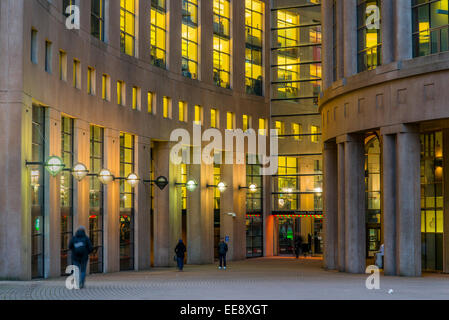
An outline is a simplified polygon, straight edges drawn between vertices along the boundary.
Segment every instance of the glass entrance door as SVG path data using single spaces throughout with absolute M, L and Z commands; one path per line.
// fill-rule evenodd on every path
M 278 217 L 278 223 L 279 245 L 279 255 L 292 255 L 295 253 L 294 248 L 295 250 L 294 244 L 295 238 L 300 235 L 301 231 L 301 222 L 300 218 L 294 217 L 284 216 L 286 217 Z

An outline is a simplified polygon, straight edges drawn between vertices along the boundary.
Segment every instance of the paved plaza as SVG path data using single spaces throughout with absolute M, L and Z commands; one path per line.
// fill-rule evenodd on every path
M 320 259 L 262 258 L 229 263 L 228 271 L 218 270 L 215 265 L 193 266 L 186 265 L 184 272 L 179 272 L 172 268 L 156 268 L 149 271 L 91 275 L 87 279 L 86 289 L 78 290 L 68 290 L 65 286 L 65 278 L 22 282 L 10 281 L 0 281 L 0 300 L 30 299 L 35 300 L 49 299 L 64 300 L 118 299 L 135 300 L 147 299 L 152 300 L 291 300 L 328 299 L 449 299 L 449 275 L 435 274 L 426 274 L 420 278 L 380 277 L 380 290 L 369 290 L 364 286 L 368 275 L 354 275 L 322 270 Z

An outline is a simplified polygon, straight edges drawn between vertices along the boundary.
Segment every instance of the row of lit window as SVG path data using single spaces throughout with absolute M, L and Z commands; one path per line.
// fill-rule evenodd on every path
M 303 141 L 303 136 L 310 136 L 310 141 L 315 143 L 319 143 L 321 134 L 319 126 L 311 125 L 310 130 L 310 134 L 304 134 L 303 131 L 303 127 L 301 124 L 297 123 L 291 123 L 291 131 L 290 135 L 286 134 L 285 127 L 285 122 L 281 121 L 275 121 L 275 128 L 277 131 L 278 136 L 282 139 L 283 138 L 287 136 L 290 136 L 294 138 L 294 140 L 301 141 Z
M 262 69 L 262 54 L 264 11 L 264 3 L 260 0 L 245 0 L 246 42 L 246 91 L 251 94 L 262 95 L 263 74 Z M 218 87 L 231 88 L 231 9 L 230 0 L 213 0 L 213 78 Z M 199 80 L 199 0 L 182 0 L 182 17 L 181 44 L 182 54 L 181 73 L 186 77 Z M 150 16 L 150 50 L 151 64 L 163 68 L 167 68 L 167 36 L 168 30 L 167 25 L 168 19 L 167 0 L 152 0 Z M 123 53 L 132 56 L 137 56 L 136 42 L 138 34 L 138 0 L 120 0 L 120 48 Z M 101 40 L 105 42 L 106 10 L 106 0 L 92 0 L 91 11 L 91 34 Z M 73 0 L 63 0 L 64 15 L 67 7 L 77 3 Z

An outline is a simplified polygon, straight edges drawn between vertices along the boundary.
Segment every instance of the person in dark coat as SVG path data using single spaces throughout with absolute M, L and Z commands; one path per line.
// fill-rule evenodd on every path
M 222 267 L 225 271 L 226 269 L 226 256 L 228 249 L 228 247 L 226 243 L 222 237 L 218 245 L 219 264 L 219 268 L 221 271 Z
M 302 247 L 302 243 L 303 241 L 301 235 L 298 235 L 295 241 L 295 250 L 296 258 L 298 259 L 301 252 Z
M 177 264 L 179 271 L 183 271 L 184 261 L 186 249 L 186 247 L 184 244 L 182 239 L 180 239 L 176 247 L 175 246 L 175 251 L 177 259 Z
M 308 237 L 308 251 L 311 256 L 312 254 L 312 236 L 309 232 Z
M 70 240 L 69 245 L 69 249 L 71 252 L 72 264 L 78 267 L 80 273 L 79 276 L 79 288 L 83 288 L 85 283 L 86 271 L 88 261 L 89 257 L 89 254 L 93 252 L 93 249 L 91 241 L 87 235 L 85 227 L 81 226 L 76 232 L 74 237 Z

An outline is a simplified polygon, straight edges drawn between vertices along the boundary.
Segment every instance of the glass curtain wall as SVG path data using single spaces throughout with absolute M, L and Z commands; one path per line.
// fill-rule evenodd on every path
M 136 0 L 120 0 L 120 46 L 121 52 L 131 56 L 135 56 L 136 30 Z
M 294 235 L 300 235 L 306 243 L 309 235 L 314 236 L 314 229 L 322 230 L 315 223 L 323 220 L 313 218 L 322 215 L 322 162 L 321 139 L 321 119 L 318 109 L 318 98 L 321 88 L 321 6 L 320 1 L 297 0 L 294 5 L 289 0 L 274 0 L 271 12 L 272 32 L 271 91 L 272 128 L 277 123 L 281 124 L 279 132 L 279 170 L 272 180 L 273 214 L 277 215 L 280 251 L 290 252 L 290 241 Z M 285 244 L 281 245 L 283 236 Z
M 152 0 L 151 3 L 151 44 L 150 48 L 151 62 L 154 65 L 162 68 L 166 68 L 167 62 L 166 36 L 167 34 L 167 13 L 166 0 Z
M 31 184 L 30 182 L 31 192 L 31 216 L 32 220 L 31 227 L 31 260 L 32 278 L 44 278 L 44 191 L 44 169 L 42 165 L 30 166 Z M 32 112 L 32 162 L 39 162 L 43 163 L 45 160 L 45 108 L 39 106 L 33 105 Z
M 65 167 L 60 176 L 60 200 L 61 206 L 60 210 L 61 218 L 61 275 L 65 275 L 66 267 L 71 264 L 68 246 L 69 242 L 73 235 L 73 177 L 70 170 L 73 166 L 74 156 L 74 119 L 63 116 L 62 118 L 61 135 L 61 154 Z
M 104 255 L 103 251 L 104 245 L 104 187 L 96 176 L 89 177 L 90 188 L 89 197 L 90 201 L 89 218 L 89 236 L 93 244 L 94 251 L 90 256 L 90 273 L 99 273 L 103 272 L 104 267 L 103 259 Z M 104 129 L 100 127 L 91 125 L 90 130 L 90 171 L 93 173 L 98 173 L 104 166 Z
M 120 180 L 120 270 L 134 270 L 134 211 L 135 207 L 134 200 L 135 197 L 134 190 L 125 180 Z M 120 135 L 120 177 L 127 177 L 129 174 L 134 172 L 135 164 L 134 152 L 135 138 L 132 134 L 122 133 Z
M 229 0 L 213 0 L 213 75 L 214 82 L 217 86 L 230 89 L 231 85 L 231 23 L 230 12 L 231 6 Z
M 254 193 L 247 189 L 246 208 L 247 212 L 246 219 L 246 239 L 247 257 L 259 257 L 263 256 L 263 182 L 263 178 L 261 175 L 261 164 L 247 164 L 246 169 L 246 186 L 253 184 L 257 186 L 257 189 Z
M 262 96 L 263 94 L 263 77 L 264 79 L 263 70 L 263 46 L 265 7 L 263 2 L 259 0 L 245 0 L 245 13 L 246 35 L 246 65 L 245 70 L 246 78 L 245 76 L 246 93 Z
M 198 9 L 199 5 L 198 0 L 183 0 L 182 4 L 182 72 L 183 76 L 193 79 L 198 79 L 198 54 L 199 34 L 198 30 L 199 22 Z
M 440 132 L 428 133 L 421 135 L 421 233 L 422 255 L 422 269 L 429 271 L 443 271 L 443 233 L 444 214 L 443 191 L 443 134 Z
M 448 8 L 449 0 L 412 0 L 413 28 L 413 51 L 414 57 L 424 56 L 449 50 L 449 15 Z

